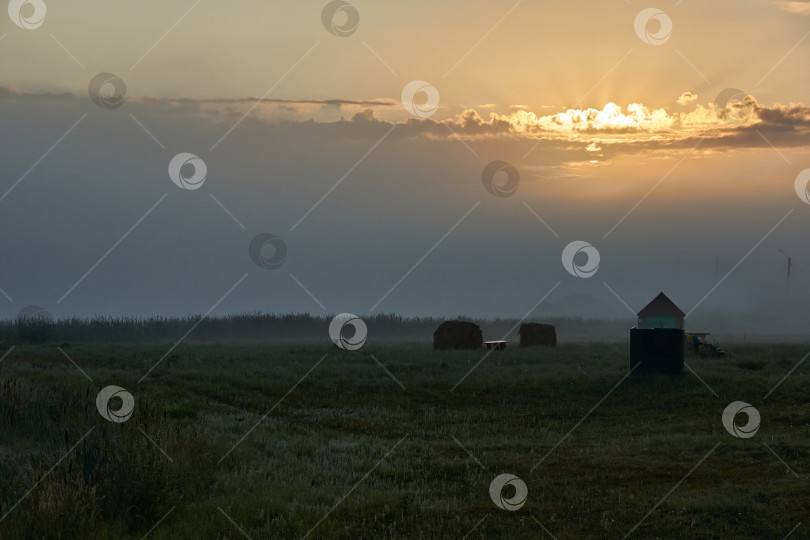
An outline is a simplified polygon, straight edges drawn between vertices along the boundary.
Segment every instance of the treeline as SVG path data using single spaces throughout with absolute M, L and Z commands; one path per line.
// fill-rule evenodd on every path
M 102 342 L 121 343 L 166 342 L 178 340 L 193 328 L 186 339 L 190 341 L 283 340 L 328 340 L 328 327 L 333 315 L 315 316 L 308 314 L 282 314 L 245 313 L 236 315 L 204 318 L 200 314 L 181 317 L 105 317 L 52 319 L 31 317 L 0 320 L 0 343 L 7 345 L 60 342 Z M 368 327 L 368 341 L 386 340 L 429 341 L 438 325 L 448 318 L 426 317 L 406 317 L 390 314 L 379 314 L 362 318 Z M 559 337 L 578 340 L 597 339 L 625 339 L 629 326 L 625 321 L 604 319 L 556 318 L 531 318 L 524 321 L 555 324 Z M 483 329 L 485 339 L 501 339 L 518 323 L 518 319 L 500 318 L 489 319 L 456 317 L 474 322 Z M 516 327 L 511 335 L 513 340 L 518 331 Z

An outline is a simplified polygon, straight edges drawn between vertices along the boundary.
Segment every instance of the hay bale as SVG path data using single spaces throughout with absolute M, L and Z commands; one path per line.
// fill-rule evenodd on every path
M 520 347 L 542 346 L 555 347 L 557 342 L 556 335 L 556 330 L 554 325 L 535 323 L 527 323 L 521 325 L 519 332 L 520 338 Z
M 444 350 L 453 349 L 480 349 L 483 344 L 483 336 L 481 328 L 477 325 L 471 322 L 470 321 L 446 321 L 441 324 L 434 333 L 433 338 L 433 345 L 434 349 Z

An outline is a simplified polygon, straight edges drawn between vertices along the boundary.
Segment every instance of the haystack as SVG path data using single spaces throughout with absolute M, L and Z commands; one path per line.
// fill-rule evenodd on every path
M 434 339 L 433 344 L 434 349 L 446 350 L 451 349 L 478 349 L 482 347 L 483 343 L 483 336 L 481 328 L 477 325 L 471 322 L 463 321 L 444 321 L 433 334 Z
M 555 347 L 557 342 L 556 335 L 556 330 L 554 325 L 535 323 L 527 323 L 521 325 L 519 332 L 520 338 L 520 347 L 540 346 Z

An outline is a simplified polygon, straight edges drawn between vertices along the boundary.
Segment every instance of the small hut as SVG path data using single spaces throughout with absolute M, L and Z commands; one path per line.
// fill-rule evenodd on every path
M 683 374 L 684 362 L 684 319 L 686 314 L 662 292 L 637 314 L 639 324 L 630 331 L 630 365 L 639 374 Z

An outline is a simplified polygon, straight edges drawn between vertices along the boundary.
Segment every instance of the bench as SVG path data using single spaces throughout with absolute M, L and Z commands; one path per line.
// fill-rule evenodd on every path
M 487 341 L 483 343 L 486 345 L 487 350 L 492 350 L 492 349 L 496 350 L 501 351 L 505 350 L 507 342 L 508 341 L 499 340 L 495 341 Z

